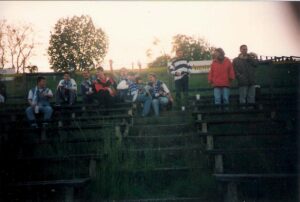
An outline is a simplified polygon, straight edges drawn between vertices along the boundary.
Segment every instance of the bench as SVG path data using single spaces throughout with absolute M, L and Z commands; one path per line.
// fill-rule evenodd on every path
M 296 182 L 300 174 L 292 173 L 237 173 L 233 174 L 227 173 L 223 173 L 221 174 L 213 174 L 213 175 L 218 181 L 226 183 L 226 187 L 224 201 L 227 202 L 238 202 L 240 201 L 238 195 L 238 183 L 241 182 L 257 181 L 276 180 L 276 181 L 281 180 L 286 180 L 290 181 L 292 179 Z
M 41 188 L 41 187 L 45 188 L 45 187 L 50 189 L 57 188 L 62 188 L 65 190 L 64 201 L 74 201 L 74 188 L 82 187 L 83 186 L 90 182 L 92 180 L 89 178 L 80 178 L 76 179 L 56 180 L 36 181 L 31 181 L 21 182 L 10 185 L 11 188 L 15 188 L 18 189 L 23 187 L 24 188 L 31 188 L 29 189 L 36 188 Z
M 57 156 L 50 156 L 32 157 L 20 157 L 16 160 L 23 162 L 39 161 L 48 162 L 56 162 L 69 161 L 81 159 L 85 160 L 89 160 L 89 177 L 94 178 L 96 177 L 96 161 L 104 158 L 104 155 L 96 154 L 69 154 L 71 155 Z

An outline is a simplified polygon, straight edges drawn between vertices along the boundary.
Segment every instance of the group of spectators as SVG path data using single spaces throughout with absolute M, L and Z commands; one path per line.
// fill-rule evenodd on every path
M 80 89 L 83 103 L 86 104 L 98 103 L 99 107 L 105 109 L 112 108 L 116 102 L 124 102 L 141 103 L 142 108 L 141 113 L 142 117 L 148 116 L 152 107 L 155 116 L 159 116 L 161 109 L 171 107 L 181 108 L 187 106 L 188 100 L 189 77 L 191 72 L 191 66 L 185 58 L 182 50 L 176 50 L 176 57 L 170 62 L 169 71 L 174 77 L 176 95 L 174 101 L 170 92 L 166 84 L 162 81 L 153 73 L 148 74 L 148 81 L 144 82 L 140 76 L 123 68 L 120 70 L 120 74 L 117 78 L 105 74 L 104 70 L 101 66 L 96 69 L 96 75 L 91 75 L 87 69 L 82 72 L 82 81 L 80 85 Z M 234 79 L 237 79 L 239 88 L 239 102 L 243 104 L 247 103 L 251 104 L 255 103 L 255 67 L 258 65 L 257 56 L 253 53 L 248 54 L 248 50 L 246 45 L 240 45 L 240 54 L 231 62 L 225 55 L 223 49 L 219 48 L 215 49 L 213 53 L 213 59 L 208 76 L 208 81 L 213 87 L 214 102 L 216 105 L 229 104 L 230 89 L 231 83 Z M 32 127 L 37 127 L 36 118 L 36 114 L 40 112 L 43 113 L 44 124 L 47 124 L 51 117 L 53 110 L 49 101 L 54 95 L 50 88 L 46 88 L 46 77 L 39 76 L 37 79 L 37 85 L 29 90 L 28 97 L 29 106 L 26 110 L 26 115 Z M 71 78 L 69 73 L 65 72 L 62 80 L 60 80 L 56 88 L 55 95 L 55 102 L 56 106 L 65 105 L 74 105 L 77 100 L 77 84 L 75 80 Z M 4 102 L 6 95 L 3 85 L 0 85 L 0 102 Z M 181 95 L 183 93 L 183 100 Z
M 152 106 L 155 116 L 159 116 L 161 108 L 165 108 L 173 104 L 173 100 L 170 91 L 165 83 L 157 79 L 157 76 L 153 73 L 148 74 L 148 82 L 143 82 L 142 78 L 139 75 L 132 72 L 128 72 L 126 68 L 122 68 L 120 71 L 120 76 L 116 79 L 105 74 L 103 67 L 98 67 L 95 76 L 91 76 L 89 70 L 84 70 L 82 73 L 82 81 L 80 85 L 80 88 L 83 104 L 90 104 L 97 103 L 99 107 L 105 109 L 112 108 L 116 102 L 126 102 L 141 103 L 143 108 L 141 114 L 142 117 L 148 116 Z M 53 110 L 49 101 L 53 96 L 52 90 L 46 87 L 46 78 L 41 76 L 37 77 L 37 85 L 29 90 L 28 96 L 29 106 L 26 110 L 26 115 L 32 127 L 38 127 L 35 115 L 40 112 L 43 113 L 43 125 L 47 125 L 51 117 Z M 62 80 L 60 80 L 57 86 L 55 94 L 56 99 L 55 103 L 57 107 L 63 105 L 75 105 L 77 98 L 77 85 L 75 80 L 71 78 L 69 73 L 65 72 Z

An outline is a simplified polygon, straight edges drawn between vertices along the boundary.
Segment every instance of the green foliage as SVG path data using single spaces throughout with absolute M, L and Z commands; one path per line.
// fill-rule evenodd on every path
M 159 67 L 166 67 L 168 62 L 171 58 L 169 55 L 163 55 L 158 57 L 154 60 L 154 61 L 148 64 L 149 69 L 150 68 Z
M 209 60 L 212 58 L 211 55 L 212 51 L 216 48 L 210 46 L 210 44 L 203 39 L 201 38 L 197 38 L 185 35 L 179 34 L 173 37 L 173 39 L 172 46 L 173 44 L 172 51 L 174 52 L 178 49 L 182 50 L 185 57 L 186 58 L 193 61 L 200 60 Z
M 72 18 L 63 18 L 59 19 L 54 28 L 54 31 L 51 33 L 48 51 L 50 58 L 51 70 L 52 68 L 55 72 L 70 71 L 74 71 L 79 70 L 90 69 L 103 60 L 107 52 L 108 46 L 108 40 L 106 35 L 104 31 L 100 28 L 96 29 L 90 16 L 83 15 L 79 17 L 74 15 Z

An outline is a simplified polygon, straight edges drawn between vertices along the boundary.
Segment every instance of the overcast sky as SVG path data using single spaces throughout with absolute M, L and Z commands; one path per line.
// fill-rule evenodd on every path
M 300 56 L 300 34 L 299 27 L 292 14 L 287 2 L 246 2 L 228 1 L 220 2 L 192 1 L 188 2 L 178 1 L 147 1 L 143 2 L 135 1 L 118 2 L 114 1 L 73 1 L 32 1 L 0 1 L 0 19 L 7 19 L 9 23 L 31 23 L 36 33 L 36 40 L 42 44 L 35 51 L 36 55 L 31 60 L 31 64 L 37 65 L 40 71 L 50 71 L 48 60 L 47 49 L 49 42 L 50 32 L 59 18 L 77 15 L 90 15 L 96 27 L 101 27 L 109 37 L 109 51 L 102 66 L 108 69 L 108 60 L 112 59 L 117 68 L 124 66 L 131 68 L 131 63 L 139 61 L 144 65 L 150 62 L 146 55 L 146 50 L 150 48 L 154 50 L 154 58 L 163 50 L 170 54 L 172 37 L 177 34 L 184 34 L 192 36 L 205 38 L 212 46 L 222 47 L 229 58 L 235 57 L 239 52 L 239 46 L 247 43 L 249 51 L 265 56 L 289 56 L 293 55 Z M 161 44 L 155 48 L 152 43 L 155 37 L 161 40 Z

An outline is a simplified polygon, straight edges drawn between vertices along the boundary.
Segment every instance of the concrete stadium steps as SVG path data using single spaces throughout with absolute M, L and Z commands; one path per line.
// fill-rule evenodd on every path
M 207 123 L 207 131 L 210 132 L 217 132 L 222 131 L 227 132 L 229 131 L 235 133 L 247 131 L 266 132 L 264 131 L 273 130 L 279 130 L 286 129 L 290 126 L 293 131 L 295 126 L 292 126 L 294 125 L 288 126 L 289 124 L 288 123 L 283 121 L 279 122 L 276 122 L 268 120 L 255 120 L 243 119 L 245 120 L 240 120 L 240 122 L 239 123 L 226 121 L 224 122 L 219 122 L 219 120 L 214 123 L 212 122 L 210 123 L 204 122 Z M 203 131 L 203 127 L 197 123 L 199 131 Z
M 177 132 L 183 132 L 196 131 L 194 127 L 190 124 L 186 123 L 182 123 L 178 124 L 179 123 L 171 124 L 161 124 L 157 123 L 159 124 L 152 124 L 140 125 L 136 125 L 132 126 L 129 130 L 129 134 L 132 135 L 145 136 L 150 135 L 148 136 L 155 135 L 164 135 L 173 134 Z
M 130 147 L 133 148 L 161 148 L 175 146 L 179 146 L 190 145 L 197 142 L 200 142 L 200 137 L 193 132 L 186 132 L 188 133 L 181 132 L 183 133 L 178 133 L 167 135 L 162 135 L 142 136 L 132 136 L 134 135 L 127 136 L 122 139 L 123 143 L 126 148 Z
M 200 169 L 196 169 L 183 171 L 185 169 L 180 169 L 176 170 L 172 170 L 164 172 L 157 171 L 149 172 L 134 172 L 131 170 L 128 172 L 113 172 L 114 177 L 118 183 L 116 184 L 110 182 L 110 176 L 104 176 L 101 178 L 107 182 L 101 186 L 105 190 L 101 193 L 99 193 L 99 197 L 105 197 L 105 192 L 110 199 L 109 201 L 133 201 L 131 200 L 140 201 L 144 199 L 156 198 L 158 202 L 159 200 L 164 201 L 164 199 L 177 198 L 182 198 L 182 200 L 189 198 L 197 198 L 197 201 L 203 201 L 212 191 L 212 187 L 216 184 L 211 183 L 212 177 L 204 174 Z M 110 197 L 112 190 L 116 190 L 115 193 L 115 197 Z M 207 182 L 206 186 L 203 185 L 203 181 Z

